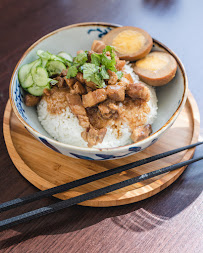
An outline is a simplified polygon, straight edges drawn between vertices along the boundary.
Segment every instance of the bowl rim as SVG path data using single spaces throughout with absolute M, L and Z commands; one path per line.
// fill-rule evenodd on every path
M 53 35 L 62 31 L 77 27 L 93 26 L 112 27 L 116 28 L 117 27 L 122 27 L 122 25 L 112 23 L 100 22 L 85 22 L 81 23 L 77 23 L 59 28 L 45 35 L 32 44 L 23 54 L 17 63 L 15 67 L 10 80 L 9 91 L 9 97 L 12 108 L 15 114 L 20 121 L 32 134 L 47 140 L 52 143 L 62 147 L 63 148 L 68 148 L 73 150 L 82 151 L 86 153 L 98 151 L 108 151 L 121 152 L 136 146 L 141 147 L 146 143 L 151 142 L 168 129 L 173 123 L 178 116 L 183 107 L 185 103 L 187 98 L 188 88 L 188 80 L 186 72 L 183 64 L 177 55 L 170 49 L 162 43 L 157 40 L 153 38 L 153 42 L 154 42 L 159 46 L 163 48 L 176 59 L 178 65 L 181 71 L 182 76 L 184 81 L 184 90 L 181 101 L 178 107 L 174 113 L 171 117 L 162 127 L 152 134 L 146 138 L 138 142 L 122 146 L 110 148 L 97 148 L 81 147 L 68 144 L 61 142 L 46 136 L 42 134 L 33 128 L 22 118 L 17 109 L 13 100 L 12 91 L 14 84 L 14 79 L 17 74 L 17 70 L 19 66 L 24 59 L 31 50 L 42 41 L 47 38 Z

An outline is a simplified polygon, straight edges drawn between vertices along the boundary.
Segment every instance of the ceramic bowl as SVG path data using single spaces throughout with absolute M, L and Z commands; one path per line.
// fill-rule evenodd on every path
M 67 26 L 59 29 L 43 37 L 33 44 L 22 56 L 15 68 L 10 83 L 10 99 L 13 110 L 15 114 L 28 131 L 38 140 L 51 149 L 64 155 L 76 158 L 92 160 L 99 160 L 116 159 L 132 155 L 145 149 L 154 143 L 170 128 L 183 108 L 187 97 L 187 77 L 183 65 L 174 52 L 173 52 L 160 42 L 154 39 L 153 50 L 165 51 L 171 54 L 177 60 L 178 66 L 177 72 L 175 77 L 171 82 L 164 86 L 156 88 L 158 100 L 158 114 L 156 120 L 152 126 L 153 132 L 149 137 L 139 142 L 129 145 L 112 148 L 106 148 L 102 149 L 94 148 L 83 148 L 62 143 L 53 139 L 42 127 L 37 117 L 37 113 L 35 107 L 26 107 L 23 101 L 24 93 L 19 83 L 18 76 L 18 70 L 21 65 L 28 63 L 36 59 L 36 52 L 38 49 L 47 50 L 55 54 L 56 54 L 60 51 L 65 51 L 70 53 L 74 56 L 78 50 L 82 49 L 86 50 L 90 50 L 93 40 L 100 39 L 112 29 L 119 26 L 114 24 L 104 23 L 83 23 Z

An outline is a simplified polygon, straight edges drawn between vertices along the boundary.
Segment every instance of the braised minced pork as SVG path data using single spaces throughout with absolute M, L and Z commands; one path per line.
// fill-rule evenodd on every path
M 42 97 L 37 97 L 30 94 L 26 94 L 24 99 L 25 105 L 30 107 L 35 106 L 38 104 L 41 98 Z
M 105 49 L 106 45 L 105 46 L 104 42 L 98 40 L 94 40 L 92 44 L 91 50 L 92 50 L 97 53 L 102 53 L 103 49 Z
M 147 124 L 149 125 L 144 126 L 140 126 L 136 128 L 132 131 L 131 137 L 134 142 L 137 142 L 143 139 L 144 139 L 150 135 L 152 131 L 151 125 Z
M 77 80 L 70 91 L 72 94 L 77 94 L 82 95 L 86 93 L 86 90 L 84 86 L 78 81 Z
M 106 91 L 107 89 L 107 96 L 111 99 L 115 101 L 124 101 L 125 97 L 125 87 L 120 85 L 108 85 Z
M 81 98 L 79 95 L 67 93 L 66 96 L 68 104 L 72 112 L 72 113 L 76 115 L 79 121 L 79 123 L 82 127 L 87 128 L 90 126 L 89 117 L 88 119 L 86 111 L 82 103 Z
M 128 96 L 129 96 L 133 99 L 137 99 L 138 98 L 142 99 L 146 101 L 149 101 L 150 99 L 150 94 L 149 90 L 144 84 L 140 83 L 132 83 L 128 85 L 127 88 L 126 92 Z
M 147 121 L 147 115 L 150 111 L 150 108 L 147 103 L 150 99 L 150 91 L 142 82 L 138 83 L 134 83 L 132 76 L 123 70 L 126 63 L 124 60 L 120 60 L 116 55 L 116 64 L 115 66 L 117 71 L 123 71 L 123 77 L 119 81 L 117 75 L 114 71 L 107 69 L 110 78 L 108 80 L 104 79 L 105 87 L 100 89 L 93 81 L 88 81 L 83 78 L 83 73 L 79 72 L 77 74 L 74 78 L 68 78 L 66 77 L 68 69 L 62 71 L 60 75 L 54 78 L 59 82 L 51 90 L 45 89 L 43 95 L 47 102 L 47 110 L 53 114 L 61 114 L 68 105 L 72 112 L 78 119 L 79 123 L 84 129 L 81 135 L 84 140 L 88 142 L 88 148 L 102 142 L 105 136 L 108 126 L 110 126 L 113 130 L 118 132 L 117 136 L 121 134 L 120 126 L 126 123 L 131 130 L 131 139 L 135 142 L 139 141 L 147 137 L 151 132 L 151 125 L 146 125 Z M 92 50 L 88 52 L 88 62 L 92 61 L 90 56 L 94 53 L 101 53 L 105 46 L 103 42 L 95 41 L 92 46 Z M 38 104 L 40 98 L 30 95 L 25 95 L 25 101 L 26 105 L 31 106 Z M 106 55 L 108 59 L 111 59 L 111 55 L 108 51 Z M 82 49 L 78 53 L 84 52 Z
M 82 134 L 81 134 L 84 140 L 88 142 L 88 147 L 91 147 L 99 143 L 103 143 L 102 142 L 105 136 L 107 129 L 105 128 L 100 129 L 96 129 L 92 127 L 90 127 L 90 128 L 87 132 L 87 130 L 82 132 Z
M 108 84 L 111 85 L 115 85 L 118 80 L 118 77 L 116 73 L 110 70 L 107 70 L 108 73 L 110 77 L 108 81 Z
M 85 79 L 83 78 L 83 74 L 80 72 L 78 72 L 76 76 L 76 79 L 83 84 L 85 84 Z
M 66 98 L 66 94 L 69 93 L 69 89 L 67 88 L 59 88 L 55 86 L 56 87 L 52 88 L 48 94 L 49 95 L 44 94 L 45 100 L 46 98 L 47 105 L 47 109 L 50 113 L 54 114 L 58 114 L 62 113 L 63 109 L 64 111 L 68 105 L 67 99 Z
M 93 91 L 88 92 L 88 94 L 82 96 L 82 101 L 85 108 L 94 106 L 99 103 L 104 101 L 105 99 L 106 101 L 107 96 L 106 89 L 101 88 L 103 89 L 98 89 L 92 92 Z

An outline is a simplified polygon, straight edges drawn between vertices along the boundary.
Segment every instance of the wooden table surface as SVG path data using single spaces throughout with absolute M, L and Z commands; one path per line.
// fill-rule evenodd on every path
M 176 182 L 160 193 L 149 199 L 137 203 L 119 207 L 109 208 L 94 208 L 75 206 L 28 223 L 17 226 L 9 230 L 0 233 L 0 252 L 64 252 L 73 253 L 78 252 L 109 253 L 161 252 L 190 253 L 203 252 L 203 193 L 203 161 L 190 166 Z M 187 0 L 139 0 L 135 1 L 109 0 L 98 1 L 90 0 L 37 0 L 33 1 L 23 0 L 0 0 L 0 25 L 1 29 L 0 48 L 0 126 L 2 131 L 3 112 L 8 98 L 9 81 L 13 70 L 18 60 L 26 49 L 34 42 L 42 36 L 60 27 L 79 22 L 96 21 L 112 22 L 117 24 L 137 26 L 147 30 L 153 37 L 158 39 L 177 53 L 185 65 L 189 80 L 189 87 L 197 101 L 200 109 L 200 114 L 203 115 L 203 87 L 202 83 L 203 75 L 203 34 L 201 26 L 203 22 L 203 2 Z M 15 168 L 8 155 L 1 130 L 0 161 L 0 202 L 36 192 L 38 190 L 24 179 Z M 1 219 L 56 202 L 54 198 L 50 198 L 1 214 Z M 203 147 L 198 147 L 195 153 L 196 157 L 203 153 Z

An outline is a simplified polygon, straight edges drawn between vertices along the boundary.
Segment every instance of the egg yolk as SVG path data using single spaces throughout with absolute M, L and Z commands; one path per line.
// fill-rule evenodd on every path
M 168 61 L 168 59 L 164 57 L 158 57 L 157 55 L 155 56 L 148 56 L 136 62 L 136 66 L 140 68 L 145 69 L 152 71 L 154 71 L 158 70 L 162 68 L 166 65 L 167 65 Z
M 112 44 L 115 48 L 120 54 L 133 54 L 140 50 L 143 46 L 144 45 L 146 40 L 144 36 L 140 33 L 136 31 L 130 30 L 126 30 L 122 32 L 121 32 L 113 39 Z

